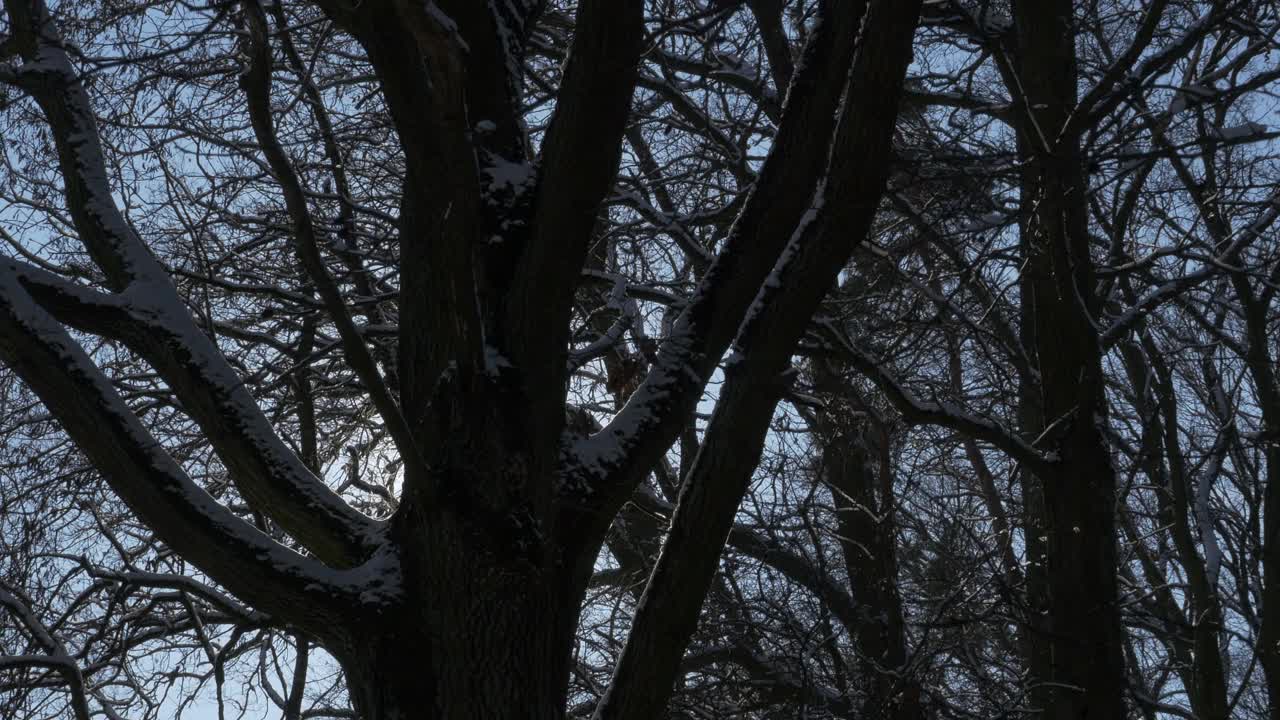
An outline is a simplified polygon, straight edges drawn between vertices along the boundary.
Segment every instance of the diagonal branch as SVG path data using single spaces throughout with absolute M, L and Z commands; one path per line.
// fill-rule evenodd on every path
M 287 531 L 328 563 L 352 566 L 375 550 L 377 524 L 349 506 L 320 480 L 280 440 L 239 377 L 213 342 L 198 328 L 166 272 L 116 207 L 112 197 L 92 106 L 44 6 L 39 1 L 7 0 L 6 6 L 14 28 L 14 42 L 24 62 L 16 69 L 16 81 L 36 99 L 51 126 L 66 190 L 66 203 L 80 238 L 136 321 L 120 329 L 123 340 L 156 368 L 206 434 L 248 502 L 277 520 Z
M 1077 105 L 1077 111 L 1085 115 L 1094 114 L 1095 110 L 1105 114 L 1107 108 L 1117 103 L 1120 96 L 1113 95 L 1114 90 L 1132 70 L 1150 44 L 1168 5 L 1170 0 L 1155 0 L 1147 9 L 1127 49 L 1111 63 L 1097 83 Z M 1098 107 L 1105 99 L 1107 105 Z M 1201 34 L 1197 33 L 1194 37 L 1201 38 Z
M 1108 69 L 1101 80 L 1077 105 L 1068 124 L 1062 131 L 1065 136 L 1073 135 L 1091 127 L 1133 94 L 1134 89 L 1145 85 L 1149 79 L 1166 71 L 1206 37 L 1211 28 L 1230 16 L 1239 4 L 1230 2 L 1214 3 L 1211 9 L 1184 29 L 1173 41 L 1139 61 L 1142 53 L 1148 49 L 1167 4 L 1167 0 L 1156 0 L 1148 10 L 1129 48 Z
M 824 3 L 821 20 L 811 34 L 800 68 L 791 81 L 780 128 L 754 187 L 730 230 L 723 249 L 701 280 L 692 300 L 682 311 L 643 383 L 602 431 L 578 442 L 574 454 L 578 466 L 569 470 L 569 488 L 603 488 L 597 502 L 610 511 L 624 503 L 644 469 L 652 467 L 676 437 L 737 330 L 736 318 L 742 318 L 809 205 L 816 185 L 827 162 L 836 109 L 845 86 L 865 1 Z
M 337 0 L 319 0 L 322 8 L 358 40 L 373 65 L 404 155 L 405 169 L 398 220 L 400 241 L 399 354 L 400 405 L 410 428 L 424 445 L 440 441 L 444 433 L 428 409 L 443 372 L 453 366 L 463 382 L 484 372 L 484 326 L 478 295 L 477 243 L 484 227 L 482 186 L 473 124 L 468 115 L 468 43 L 459 24 L 433 1 L 373 0 L 355 8 Z M 436 453 L 431 446 L 422 450 L 429 460 Z
M 638 720 L 659 715 L 669 697 L 682 654 L 695 628 L 705 594 L 715 574 L 718 559 L 757 464 L 777 400 L 787 385 L 791 355 L 809 319 L 857 244 L 869 233 L 887 179 L 891 140 L 921 4 L 920 0 L 882 0 L 868 4 L 833 143 L 825 179 L 819 182 L 810 206 L 767 280 L 763 283 L 738 333 L 735 351 L 725 365 L 726 379 L 702 443 L 680 491 L 669 534 L 647 584 L 610 685 L 595 712 L 595 720 Z
M 901 414 L 906 422 L 913 425 L 928 424 L 950 428 L 970 437 L 987 442 L 1003 451 L 1016 461 L 1034 472 L 1040 472 L 1057 460 L 1053 454 L 1040 451 L 997 421 L 974 415 L 953 404 L 942 401 L 928 401 L 917 397 L 873 357 L 855 346 L 828 320 L 819 325 L 825 337 L 834 344 L 840 355 L 863 375 L 873 382 Z
M 421 457 L 408 425 L 387 386 L 368 347 L 352 319 L 342 296 L 321 255 L 313 221 L 301 183 L 276 135 L 271 110 L 271 52 L 269 44 L 267 19 L 260 4 L 254 0 L 243 2 L 248 30 L 248 48 L 249 66 L 241 76 L 241 83 L 248 97 L 248 108 L 255 134 L 280 185 L 293 226 L 295 247 L 301 263 L 323 302 L 326 312 L 337 329 L 346 359 L 364 386 L 403 458 L 422 465 Z
M 612 187 L 618 166 L 644 37 L 644 0 L 585 0 L 578 5 L 576 29 L 553 115 L 543 143 L 530 237 L 516 265 L 504 310 L 503 331 L 499 338 L 511 362 L 522 371 L 535 418 L 555 417 L 563 413 L 564 353 L 569 340 L 571 306 L 602 203 Z M 547 429 L 554 434 L 547 446 L 555 446 L 559 430 L 554 426 Z
M 39 307 L 10 268 L 0 268 L 0 358 L 30 386 L 90 460 L 103 471 L 113 490 L 171 547 L 241 598 L 266 611 L 313 630 L 322 630 L 348 610 L 367 591 L 385 600 L 398 589 L 395 564 L 378 565 L 376 573 L 364 570 L 333 571 L 317 560 L 293 552 L 239 518 L 193 482 L 136 417 L 85 352 L 49 314 Z

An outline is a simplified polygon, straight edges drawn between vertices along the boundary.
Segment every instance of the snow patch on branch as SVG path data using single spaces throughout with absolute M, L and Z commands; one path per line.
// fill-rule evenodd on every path
M 57 359 L 56 380 L 39 382 L 36 389 L 76 398 L 99 423 L 102 431 L 119 436 L 119 453 L 127 456 L 134 467 L 114 463 L 106 469 L 119 493 L 147 520 L 154 521 L 156 513 L 170 513 L 175 517 L 194 515 L 206 524 L 207 536 L 191 538 L 191 542 L 215 542 L 228 552 L 261 562 L 280 578 L 314 585 L 327 594 L 371 594 L 370 601 L 398 592 L 398 580 L 386 571 L 391 565 L 383 555 L 377 555 L 363 566 L 352 570 L 333 570 L 322 563 L 296 553 L 242 520 L 193 481 L 179 464 L 148 431 L 80 345 L 31 298 L 12 269 L 0 265 L 0 310 L 15 329 L 7 343 L 30 342 Z M 225 584 L 234 585 L 235 580 L 224 573 L 210 573 Z M 141 510 L 153 501 L 168 510 Z
M 1268 126 L 1253 122 L 1247 122 L 1241 125 L 1215 128 L 1210 131 L 1210 137 L 1225 141 L 1239 141 L 1253 138 L 1262 139 L 1269 131 Z

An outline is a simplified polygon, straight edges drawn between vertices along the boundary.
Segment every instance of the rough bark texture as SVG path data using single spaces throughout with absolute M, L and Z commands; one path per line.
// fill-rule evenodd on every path
M 470 558 L 461 558 L 450 570 L 438 558 L 432 583 L 402 608 L 372 616 L 343 631 L 352 634 L 334 648 L 346 674 L 356 708 L 366 720 L 467 719 L 545 719 L 562 718 L 575 619 L 548 578 L 512 572 L 509 568 L 481 567 Z

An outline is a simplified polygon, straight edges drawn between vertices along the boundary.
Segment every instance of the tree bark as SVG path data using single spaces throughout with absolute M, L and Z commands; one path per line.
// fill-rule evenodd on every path
M 562 718 L 574 624 L 559 617 L 569 613 L 545 587 L 530 587 L 530 578 L 506 575 L 500 570 L 475 572 L 475 566 L 465 561 L 456 565 L 458 585 L 449 592 L 431 592 L 407 600 L 400 612 L 374 618 L 357 625 L 359 636 L 333 648 L 344 670 L 351 698 L 362 720 L 550 720 Z
M 1052 720 L 1118 720 L 1125 717 L 1124 636 L 1119 619 L 1115 525 L 1115 473 L 1104 433 L 1106 420 L 1101 343 L 1092 319 L 1100 315 L 1089 248 L 1086 181 L 1078 139 L 1069 126 L 1077 104 L 1073 3 L 1068 0 L 1023 0 L 1013 3 L 1017 52 L 1009 89 L 1018 107 L 1019 145 L 1025 162 L 1022 180 L 1022 241 L 1026 264 L 1021 285 L 1027 351 L 1038 364 L 1040 382 L 1024 389 L 1038 421 L 1030 430 L 1057 452 L 1059 461 L 1040 471 L 1027 487 L 1029 552 L 1043 551 L 1044 567 L 1028 575 L 1034 598 L 1044 612 L 1043 621 L 1029 642 L 1033 703 Z
M 917 720 L 922 717 L 919 683 L 908 673 L 905 620 L 898 588 L 897 526 L 895 521 L 890 427 L 879 419 L 868 419 L 875 411 L 866 407 L 853 388 L 848 387 L 839 366 L 824 366 L 815 360 L 814 383 L 824 405 L 816 414 L 815 440 L 820 454 L 821 476 L 830 489 L 835 510 L 836 532 L 852 596 L 858 607 L 852 634 L 858 654 L 858 668 L 865 695 L 860 708 L 863 717 L 890 720 Z

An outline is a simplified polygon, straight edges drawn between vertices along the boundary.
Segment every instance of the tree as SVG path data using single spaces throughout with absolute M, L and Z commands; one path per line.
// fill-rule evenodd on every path
M 357 111 L 362 101 L 338 97 L 310 72 L 291 35 L 319 18 L 311 7 L 223 5 L 175 21 L 209 55 L 207 90 L 229 100 L 234 78 L 237 130 L 211 142 L 254 145 L 236 159 L 258 167 L 264 243 L 287 243 L 295 256 L 292 288 L 264 289 L 311 309 L 291 354 L 303 364 L 321 340 L 339 349 L 349 391 L 358 387 L 404 472 L 392 515 L 378 520 L 354 509 L 321 478 L 307 375 L 297 375 L 299 452 L 286 445 L 221 347 L 219 310 L 189 306 L 161 249 L 149 246 L 112 191 L 117 175 L 94 102 L 92 68 L 144 58 L 149 37 L 95 59 L 65 41 L 60 21 L 39 2 L 8 2 L 3 81 L 33 100 L 53 141 L 65 209 L 58 229 L 81 244 L 71 277 L 40 256 L 5 260 L 0 353 L 135 515 L 165 544 L 237 597 L 319 643 L 340 662 L 356 710 L 364 717 L 555 717 L 562 713 L 577 614 L 597 553 L 613 517 L 679 432 L 723 354 L 736 342 L 715 417 L 682 485 L 669 534 L 599 717 L 649 717 L 664 705 L 737 504 L 755 464 L 795 343 L 835 274 L 872 221 L 887 171 L 890 139 L 920 2 L 823 3 L 806 42 L 768 156 L 739 202 L 736 218 L 697 286 L 623 410 L 589 435 L 565 415 L 576 296 L 618 163 L 648 29 L 643 2 L 582 2 L 576 7 L 570 46 L 536 147 L 524 133 L 523 63 L 544 3 L 317 4 L 370 74 L 397 145 L 385 176 L 366 175 L 328 115 Z M 113 349 L 145 364 L 209 445 L 256 524 L 210 495 L 142 419 L 72 330 L 109 341 Z M 89 717 L 82 679 L 52 645 L 47 656 L 26 661 L 66 670 L 78 716 Z M 315 124 L 323 152 L 291 150 L 286 136 L 299 121 Z M 371 221 L 383 233 L 371 250 L 356 249 Z M 177 244 L 209 243 L 199 220 Z M 235 44 L 234 69 L 213 55 Z M 291 74 L 289 91 L 275 89 L 283 73 Z M 315 194 L 319 169 L 329 190 Z

